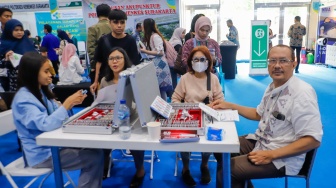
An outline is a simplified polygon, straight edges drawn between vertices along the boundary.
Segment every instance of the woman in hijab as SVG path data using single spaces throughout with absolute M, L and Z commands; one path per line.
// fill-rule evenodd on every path
M 9 80 L 9 91 L 16 91 L 17 89 L 17 82 L 18 66 L 14 67 L 10 61 L 10 58 L 12 58 L 14 54 L 18 54 L 22 55 L 27 52 L 32 51 L 36 51 L 34 46 L 28 38 L 24 33 L 24 31 L 23 24 L 19 21 L 15 19 L 10 19 L 5 25 L 5 27 L 3 33 L 1 37 L 0 56 L 4 59 L 3 63 L 7 69 L 7 73 Z
M 59 60 L 61 63 L 62 59 L 62 55 L 64 47 L 69 43 L 72 43 L 73 45 L 73 41 L 71 40 L 66 32 L 62 30 L 57 30 L 57 36 L 61 39 L 59 48 L 55 49 L 57 55 L 59 55 Z
M 84 79 L 80 75 L 84 73 L 84 69 L 80 63 L 79 57 L 77 56 L 76 51 L 77 50 L 74 44 L 68 43 L 64 48 L 64 50 L 62 56 L 62 60 L 59 69 L 59 80 L 58 85 L 70 85 L 79 83 L 83 81 Z
M 185 37 L 186 31 L 186 29 L 182 28 L 176 28 L 174 31 L 172 36 L 169 41 L 172 45 L 177 53 L 179 53 L 179 50 L 182 50 L 183 41 Z M 175 88 L 177 84 L 177 74 L 174 69 L 175 68 L 170 68 L 172 79 L 173 88 L 175 89 Z
M 211 54 L 213 62 L 214 67 L 219 65 L 222 61 L 222 57 L 220 53 L 220 49 L 218 43 L 214 40 L 209 37 L 209 33 L 210 34 L 212 30 L 212 26 L 211 21 L 208 17 L 204 16 L 198 18 L 195 24 L 195 36 L 193 39 L 186 41 L 182 49 L 182 61 L 187 67 L 187 60 L 189 56 L 191 51 L 197 46 L 206 46 L 209 50 Z

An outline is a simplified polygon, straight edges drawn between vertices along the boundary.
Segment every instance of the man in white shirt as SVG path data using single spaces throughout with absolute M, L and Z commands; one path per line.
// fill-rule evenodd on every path
M 231 103 L 222 100 L 218 100 L 210 104 L 214 109 L 231 109 L 238 110 L 239 114 L 248 119 L 259 121 L 259 126 L 255 133 L 239 137 L 240 145 L 240 153 L 231 155 L 231 172 L 232 188 L 243 188 L 246 180 L 262 178 L 281 177 L 287 175 L 297 175 L 302 167 L 304 162 L 306 153 L 311 150 L 319 147 L 323 135 L 321 119 L 315 91 L 309 84 L 292 75 L 297 64 L 293 51 L 289 46 L 283 45 L 278 45 L 270 49 L 268 56 L 268 69 L 270 76 L 273 80 L 266 90 L 260 104 L 255 108 L 246 107 Z M 222 170 L 221 161 L 217 161 L 217 187 L 221 186 Z M 253 186 L 250 181 L 249 187 Z

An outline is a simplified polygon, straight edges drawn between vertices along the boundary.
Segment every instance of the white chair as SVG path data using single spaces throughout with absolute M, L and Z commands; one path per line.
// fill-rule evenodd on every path
M 49 176 L 53 171 L 52 168 L 37 168 L 25 167 L 23 156 L 5 166 L 3 165 L 1 161 L 0 162 L 0 168 L 2 172 L 6 177 L 8 181 L 9 181 L 13 188 L 18 188 L 17 184 L 15 182 L 12 177 L 34 177 L 28 184 L 24 186 L 24 188 L 28 188 L 29 187 L 38 179 L 42 176 L 44 176 L 39 186 L 39 188 L 41 188 L 44 182 Z M 64 185 L 65 187 L 71 183 L 73 187 L 77 187 L 76 186 L 71 178 L 67 172 L 64 172 L 67 177 L 69 181 Z
M 25 167 L 24 157 L 21 157 L 17 159 L 8 164 L 9 165 L 4 166 L 2 162 L 0 160 L 0 169 L 3 175 L 5 175 L 7 179 L 10 183 L 13 188 L 18 188 L 17 184 L 15 182 L 12 177 L 35 177 L 23 188 L 27 188 L 33 184 L 39 177 L 44 176 L 39 186 L 41 188 L 44 182 L 53 171 L 52 168 L 39 168 L 37 169 L 29 167 Z M 15 130 L 15 127 L 12 114 L 12 110 L 6 110 L 8 111 L 1 112 L 0 115 L 1 122 L 3 123 L 0 127 L 0 136 L 1 136 Z M 73 187 L 76 187 L 73 181 L 70 177 L 67 172 L 64 172 L 67 177 L 69 181 L 63 186 L 67 186 L 71 183 Z
M 153 164 L 155 160 L 158 162 L 160 162 L 160 160 L 156 152 L 157 151 L 152 150 L 151 153 L 151 155 L 145 155 L 145 159 L 146 158 L 150 157 L 150 159 L 146 159 L 143 161 L 150 163 L 150 179 L 153 179 Z M 133 158 L 134 157 L 130 154 L 124 152 L 126 151 L 122 150 L 121 149 L 122 157 L 118 159 L 116 159 L 112 158 L 112 151 L 111 153 L 111 157 L 113 160 L 114 161 L 123 161 L 130 162 L 134 161 Z M 110 167 L 108 172 L 108 176 L 109 176 L 112 163 L 112 161 L 110 161 Z

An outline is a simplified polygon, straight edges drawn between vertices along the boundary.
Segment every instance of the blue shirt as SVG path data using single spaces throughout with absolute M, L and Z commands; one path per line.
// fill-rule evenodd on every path
M 52 34 L 51 33 L 47 33 L 43 38 L 41 45 L 42 46 L 46 47 L 48 50 L 48 57 L 51 61 L 55 61 L 58 60 L 58 55 L 56 53 L 55 48 L 59 48 L 60 46 L 60 42 L 58 38 Z
M 49 100 L 43 95 L 44 101 L 47 101 L 47 105 L 48 109 L 26 88 L 22 86 L 16 94 L 13 100 L 12 105 L 12 110 L 14 122 L 20 139 L 23 147 L 23 150 L 27 160 L 28 166 L 34 166 L 42 162 L 43 162 L 51 156 L 51 152 L 50 147 L 42 146 L 36 144 L 36 137 L 42 133 L 50 131 L 57 129 L 61 127 L 63 122 L 68 116 L 67 110 L 62 106 L 58 107 L 57 103 L 53 100 Z

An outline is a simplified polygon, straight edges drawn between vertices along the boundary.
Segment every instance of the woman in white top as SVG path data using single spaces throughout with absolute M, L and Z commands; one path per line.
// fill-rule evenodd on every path
M 141 52 L 149 55 L 154 58 L 152 60 L 156 68 L 156 73 L 158 80 L 161 97 L 165 100 L 167 100 L 167 92 L 172 91 L 173 91 L 171 75 L 170 72 L 166 57 L 165 56 L 165 50 L 166 46 L 165 41 L 162 35 L 157 28 L 156 24 L 154 20 L 150 18 L 146 18 L 143 23 L 144 33 L 144 39 L 146 43 L 146 49 L 141 49 Z
M 77 84 L 84 80 L 83 79 L 80 75 L 84 73 L 84 69 L 80 63 L 80 60 L 76 53 L 76 48 L 74 44 L 68 43 L 64 48 L 62 56 L 62 60 L 59 69 L 59 80 L 58 85 L 68 85 Z

